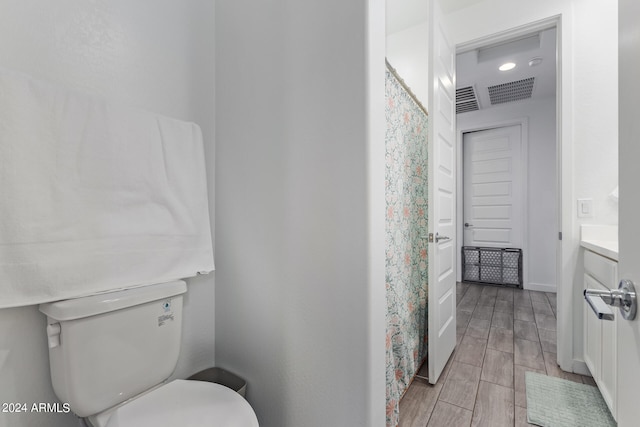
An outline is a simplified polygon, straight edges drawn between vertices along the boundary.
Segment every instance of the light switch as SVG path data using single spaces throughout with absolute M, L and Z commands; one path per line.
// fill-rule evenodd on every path
M 578 199 L 578 217 L 581 218 L 592 218 L 593 216 L 593 200 L 591 199 Z

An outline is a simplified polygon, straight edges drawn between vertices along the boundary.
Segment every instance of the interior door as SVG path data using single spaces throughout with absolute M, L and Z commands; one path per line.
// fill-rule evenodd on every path
M 440 375 L 456 344 L 456 283 L 455 202 L 456 198 L 455 189 L 455 115 L 454 111 L 455 75 L 455 60 L 454 49 L 448 39 L 443 17 L 437 0 L 429 0 L 429 96 L 428 100 L 429 122 L 429 182 L 428 187 L 430 248 L 429 246 L 428 323 L 429 334 L 428 357 L 429 383 L 435 384 Z
M 637 78 L 640 74 L 640 33 L 637 26 L 640 21 L 640 3 L 636 0 L 619 0 L 619 179 L 619 278 L 633 280 L 636 287 L 636 291 L 640 290 L 640 222 L 637 215 L 640 210 L 640 192 L 637 187 L 640 180 L 640 169 L 637 164 L 640 159 L 640 122 L 637 117 L 638 113 L 637 101 L 640 96 L 640 82 Z M 618 426 L 623 427 L 638 426 L 638 391 L 640 387 L 640 314 L 633 321 L 620 318 L 617 327 L 617 342 Z
M 464 246 L 499 247 L 504 248 L 523 248 L 523 192 L 521 127 L 517 125 L 466 133 L 463 138 L 463 175 L 464 225 L 463 242 Z

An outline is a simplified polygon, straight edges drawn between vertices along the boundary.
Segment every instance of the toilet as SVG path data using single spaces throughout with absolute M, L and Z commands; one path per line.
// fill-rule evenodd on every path
M 47 330 L 52 384 L 58 398 L 91 427 L 158 427 L 181 426 L 258 427 L 257 417 L 248 402 L 239 394 L 223 385 L 201 381 L 179 380 L 167 381 L 175 368 L 179 355 L 181 338 L 183 294 L 187 291 L 184 280 L 164 283 L 39 305 L 39 310 L 47 316 Z

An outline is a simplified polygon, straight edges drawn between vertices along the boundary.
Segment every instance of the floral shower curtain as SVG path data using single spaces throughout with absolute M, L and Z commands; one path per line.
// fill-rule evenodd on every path
M 427 354 L 427 241 L 424 237 L 427 233 L 427 115 L 387 63 L 386 82 L 386 170 L 385 177 L 386 217 L 386 289 L 387 299 L 386 372 L 387 426 L 396 427 L 399 419 L 399 401 Z

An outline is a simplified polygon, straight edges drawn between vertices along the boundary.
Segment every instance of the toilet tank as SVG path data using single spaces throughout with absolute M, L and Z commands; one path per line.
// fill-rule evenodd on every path
M 47 329 L 52 383 L 55 393 L 63 403 L 69 403 L 71 410 L 81 417 L 92 415 L 114 406 L 151 388 L 167 379 L 175 368 L 180 350 L 183 295 L 186 291 L 186 284 L 182 281 L 170 282 L 40 305 L 39 309 L 47 316 Z

